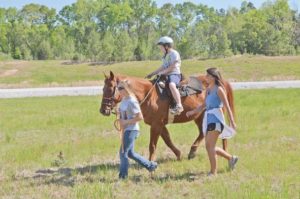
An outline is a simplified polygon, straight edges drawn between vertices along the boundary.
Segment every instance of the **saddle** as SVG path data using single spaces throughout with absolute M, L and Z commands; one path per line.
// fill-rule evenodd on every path
M 181 81 L 177 87 L 179 91 L 181 97 L 185 97 L 201 93 L 204 89 L 201 81 L 195 77 L 191 76 L 187 80 L 182 74 L 181 77 Z M 164 75 L 160 76 L 157 76 L 152 82 L 153 84 L 156 83 L 156 89 L 158 94 L 161 99 L 166 100 L 166 99 L 170 100 L 170 107 L 174 107 L 176 104 L 176 102 L 172 95 L 171 91 L 167 83 L 168 77 Z

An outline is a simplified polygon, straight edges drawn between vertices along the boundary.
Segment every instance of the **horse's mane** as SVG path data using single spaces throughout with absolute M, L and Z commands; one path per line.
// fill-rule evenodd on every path
M 137 97 L 141 99 L 141 100 L 145 98 L 145 96 L 150 89 L 151 89 L 153 85 L 150 80 L 149 80 L 142 78 L 129 76 L 117 74 L 115 77 L 116 80 L 117 81 L 115 82 L 128 80 L 128 82 L 133 91 Z M 154 89 L 153 88 L 151 96 L 147 97 L 148 99 L 155 100 L 155 99 L 157 95 Z M 153 90 L 154 92 L 153 94 Z
M 129 76 L 121 75 L 116 75 L 116 77 L 115 77 L 117 82 L 119 81 L 123 81 L 128 80 L 128 81 L 132 88 L 134 88 L 134 90 L 139 90 L 138 88 L 143 86 L 146 87 L 152 86 L 151 80 L 150 82 L 149 80 L 142 78 Z

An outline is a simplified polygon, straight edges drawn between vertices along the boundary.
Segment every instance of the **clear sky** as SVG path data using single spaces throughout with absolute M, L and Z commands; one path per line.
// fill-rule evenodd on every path
M 0 7 L 14 7 L 21 8 L 26 4 L 32 3 L 36 3 L 45 5 L 49 7 L 55 8 L 58 12 L 63 6 L 72 4 L 73 3 L 77 1 L 75 0 L 0 0 Z M 221 8 L 228 9 L 228 7 L 235 7 L 239 8 L 241 4 L 242 0 L 170 0 L 158 0 L 156 1 L 158 5 L 158 6 L 162 6 L 163 4 L 171 2 L 175 4 L 177 3 L 181 3 L 187 1 L 193 2 L 193 3 L 197 4 L 201 3 L 219 9 Z M 295 10 L 300 10 L 300 0 L 289 0 L 290 7 Z M 256 8 L 260 7 L 265 0 L 250 0 L 254 5 Z

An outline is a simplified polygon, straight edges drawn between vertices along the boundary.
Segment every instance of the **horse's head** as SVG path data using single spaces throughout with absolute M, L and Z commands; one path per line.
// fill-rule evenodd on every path
M 117 91 L 117 82 L 113 72 L 110 71 L 110 76 L 106 76 L 104 73 L 105 77 L 103 91 L 101 106 L 99 112 L 105 116 L 109 116 L 112 112 L 113 109 L 120 100 L 120 96 Z

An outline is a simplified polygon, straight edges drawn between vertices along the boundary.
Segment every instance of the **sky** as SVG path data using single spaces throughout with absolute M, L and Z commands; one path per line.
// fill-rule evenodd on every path
M 66 5 L 69 5 L 77 1 L 75 0 L 0 0 L 0 7 L 6 7 L 4 8 L 13 7 L 21 8 L 25 5 L 31 3 L 36 3 L 48 6 L 54 8 L 58 11 L 63 7 Z M 240 7 L 242 0 L 170 0 L 156 0 L 156 2 L 159 7 L 166 3 L 170 2 L 174 4 L 189 1 L 194 3 L 197 4 L 201 3 L 217 9 L 221 9 L 222 8 L 227 9 L 230 7 L 235 7 L 240 8 Z M 300 0 L 289 0 L 289 4 L 292 9 L 300 11 Z M 255 7 L 259 8 L 265 0 L 250 0 L 254 5 Z

